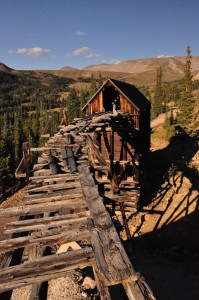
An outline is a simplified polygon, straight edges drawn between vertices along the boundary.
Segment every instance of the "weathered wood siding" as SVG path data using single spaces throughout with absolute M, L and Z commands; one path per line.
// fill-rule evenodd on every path
M 124 143 L 126 144 L 133 154 L 135 151 L 135 150 L 130 144 L 123 140 L 121 136 L 116 132 L 108 130 L 105 134 L 106 134 L 107 138 L 110 148 L 110 153 L 107 149 L 104 138 L 103 132 L 98 133 L 95 137 L 94 139 L 95 143 L 99 148 L 99 150 L 102 154 L 105 159 L 105 160 L 109 160 L 109 155 L 111 155 L 112 160 L 115 161 L 119 161 L 123 160 L 126 161 L 131 160 L 131 157 L 126 148 L 124 145 Z
M 86 108 L 85 107 L 84 113 L 88 115 L 99 112 L 103 112 L 104 111 L 103 104 L 103 95 L 101 91 L 100 93 L 98 93 L 94 99 L 90 102 Z

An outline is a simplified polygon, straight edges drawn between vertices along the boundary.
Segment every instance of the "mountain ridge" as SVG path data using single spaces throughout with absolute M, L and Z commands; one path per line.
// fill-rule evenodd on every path
M 116 64 L 112 64 L 104 63 L 100 64 L 90 65 L 82 69 L 79 69 L 68 66 L 62 68 L 57 70 L 22 70 L 24 71 L 12 69 L 4 64 L 0 62 L 0 71 L 18 75 L 19 76 L 22 74 L 31 74 L 46 81 L 46 74 L 47 74 L 59 77 L 68 77 L 73 79 L 77 82 L 81 82 L 86 80 L 84 85 L 86 86 L 87 79 L 91 77 L 94 73 L 94 77 L 98 77 L 100 73 L 103 78 L 112 78 L 125 81 L 131 84 L 139 85 L 154 86 L 156 81 L 157 71 L 161 65 L 163 76 L 163 81 L 166 82 L 174 81 L 182 79 L 183 75 L 183 67 L 186 61 L 186 56 L 175 56 L 171 57 L 147 58 L 132 60 L 127 60 L 119 62 Z M 191 62 L 193 79 L 199 79 L 199 56 L 193 56 Z
M 70 66 L 65 66 L 57 70 L 55 69 L 54 71 L 74 70 L 103 71 L 115 72 L 136 73 L 140 73 L 150 71 L 158 68 L 160 65 L 167 70 L 171 70 L 177 72 L 184 73 L 182 68 L 186 60 L 186 56 L 164 56 L 166 57 L 152 58 L 145 58 L 139 59 L 123 60 L 119 62 L 115 63 L 102 63 L 89 65 L 81 69 Z M 199 71 L 199 56 L 192 56 L 191 63 L 192 61 L 192 71 Z M 4 63 L 0 62 L 0 70 L 5 71 L 14 71 L 14 69 L 7 66 Z
M 161 65 L 163 71 L 170 72 L 170 71 L 179 73 L 183 73 L 183 66 L 186 60 L 186 56 L 172 56 L 168 57 L 152 58 L 147 58 L 132 60 L 127 60 L 119 62 L 115 64 L 98 64 L 90 65 L 84 68 L 84 70 L 100 71 L 104 71 L 123 72 L 134 74 L 150 71 L 156 69 Z M 199 56 L 193 56 L 192 59 L 192 71 L 198 71 L 199 73 Z

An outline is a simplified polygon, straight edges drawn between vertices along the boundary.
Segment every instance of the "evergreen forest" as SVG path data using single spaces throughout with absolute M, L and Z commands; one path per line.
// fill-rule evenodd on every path
M 78 79 L 57 76 L 47 73 L 42 73 L 42 76 L 36 76 L 36 73 L 32 71 L 20 71 L 20 73 L 0 71 L 0 120 L 1 124 L 0 129 L 0 198 L 4 198 L 10 193 L 14 192 L 13 187 L 17 189 L 20 183 L 14 176 L 15 171 L 22 157 L 22 142 L 28 142 L 30 147 L 36 147 L 41 145 L 45 142 L 41 136 L 50 117 L 53 120 L 52 125 L 52 132 L 55 132 L 63 116 L 63 112 L 67 113 L 69 124 L 76 117 L 81 116 L 81 109 L 84 105 L 102 84 L 104 79 L 101 74 L 95 77 L 86 78 L 89 87 L 78 89 L 71 86 Z M 168 138 L 175 134 L 175 128 L 179 126 L 189 134 L 196 134 L 196 129 L 198 128 L 197 117 L 194 113 L 194 106 L 195 100 L 193 96 L 193 91 L 199 90 L 199 80 L 193 80 L 191 73 L 191 52 L 190 47 L 187 47 L 187 57 L 184 66 L 182 79 L 177 81 L 168 82 L 164 82 L 164 74 L 161 65 L 157 71 L 156 82 L 152 88 L 144 85 L 138 87 L 143 94 L 151 101 L 151 118 L 155 119 L 160 113 L 166 113 L 164 128 Z M 85 78 L 78 78 L 79 82 L 85 82 Z

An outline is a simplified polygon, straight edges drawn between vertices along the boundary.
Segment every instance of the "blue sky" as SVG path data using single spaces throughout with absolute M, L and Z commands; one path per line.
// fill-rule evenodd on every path
M 0 0 L 0 61 L 12 68 L 20 70 L 49 69 L 59 69 L 65 66 L 69 66 L 77 68 L 82 68 L 89 65 L 103 62 L 108 63 L 134 59 L 156 57 L 163 55 L 168 56 L 180 56 L 185 55 L 187 46 L 191 46 L 192 55 L 199 55 L 199 0 L 194 0 Z

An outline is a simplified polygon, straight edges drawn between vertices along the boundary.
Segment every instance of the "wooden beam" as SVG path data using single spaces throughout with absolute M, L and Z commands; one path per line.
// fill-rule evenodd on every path
M 83 200 L 83 195 L 79 188 L 71 193 L 67 194 L 63 196 L 59 196 L 51 197 L 48 198 L 47 196 L 42 198 L 34 198 L 26 199 L 26 197 L 23 201 L 23 204 L 28 205 L 39 204 L 44 203 L 48 203 L 61 200 L 69 200 L 76 199 Z M 79 193 L 78 191 L 79 189 Z
M 103 199 L 99 195 L 99 193 L 88 167 L 79 166 L 80 180 L 82 186 L 82 190 L 88 207 L 90 211 L 92 218 L 90 228 L 91 238 L 91 242 L 95 250 L 95 254 L 96 264 L 98 269 L 103 275 L 109 285 L 119 283 L 123 280 L 135 277 L 134 276 L 135 272 L 127 255 L 120 241 L 120 239 L 109 215 L 103 203 Z
M 28 205 L 38 204 L 43 203 L 59 201 L 63 200 L 82 199 L 83 201 L 83 195 L 81 191 L 81 189 L 70 189 L 72 190 L 68 191 L 68 196 L 67 193 L 66 193 L 62 195 L 54 196 L 55 197 L 51 196 L 48 197 L 48 193 L 44 193 L 45 197 L 32 197 L 30 198 L 24 197 L 23 202 L 23 204 Z
M 79 228 L 85 228 L 87 224 L 87 217 L 81 217 L 83 218 L 64 220 L 60 220 L 45 222 L 43 225 L 43 222 L 39 224 L 34 224 L 27 226 L 20 226 L 20 223 L 18 227 L 11 228 L 4 230 L 4 234 L 8 234 L 24 232 L 29 232 L 39 230 L 44 230 L 50 228 L 56 228 L 61 226 L 64 227 L 64 230 L 68 228 L 69 229 L 75 229 L 79 230 Z
M 10 251 L 14 249 L 22 248 L 29 245 L 39 244 L 43 246 L 47 246 L 48 245 L 52 246 L 56 244 L 66 243 L 69 242 L 86 240 L 90 240 L 90 235 L 88 230 L 83 230 L 78 232 L 77 230 L 71 231 L 67 230 L 67 231 L 62 230 L 57 234 L 54 233 L 59 231 L 57 230 L 52 229 L 54 230 L 49 230 L 49 233 L 42 237 L 40 237 L 38 232 L 38 236 L 34 235 L 35 236 L 28 236 L 5 240 L 4 241 L 0 241 L 0 253 L 4 253 Z
M 31 284 L 38 282 L 45 281 L 49 280 L 53 278 L 57 278 L 62 276 L 69 271 L 91 265 L 94 263 L 93 257 L 93 253 L 92 248 L 88 247 L 80 250 L 71 251 L 65 252 L 67 253 L 56 254 L 38 258 L 30 262 L 26 262 L 20 265 L 15 266 L 7 268 L 0 270 L 0 292 L 3 292 L 12 289 Z
M 74 191 L 75 190 L 75 192 L 80 193 L 78 192 L 82 190 L 80 189 L 75 188 L 77 189 L 73 189 L 63 190 L 59 191 L 38 193 L 28 194 L 26 193 L 24 197 L 22 198 L 26 200 L 31 199 L 37 199 L 52 198 L 56 199 L 56 196 L 57 197 L 59 197 L 58 199 L 60 199 L 60 197 L 65 197 L 65 196 L 69 195 L 73 195 Z
M 109 166 L 108 164 L 101 153 L 100 152 L 94 143 L 91 137 L 88 134 L 86 141 L 87 144 L 90 149 L 91 150 L 92 150 L 94 156 L 102 166 Z
M 63 220 L 76 220 L 87 217 L 91 214 L 90 213 L 89 211 L 84 211 L 86 212 L 74 213 L 76 214 L 63 215 L 53 216 L 40 218 L 38 219 L 30 219 L 26 220 L 16 221 L 9 223 L 6 224 L 6 228 L 9 229 L 15 228 L 19 226 L 21 227 L 24 226 L 28 226 L 44 224 L 49 224 L 49 223 L 58 221 Z
M 63 179 L 65 178 L 67 180 L 74 180 L 78 178 L 79 178 L 78 174 L 66 174 L 62 173 L 64 174 L 57 174 L 52 176 L 52 175 L 37 176 L 33 176 L 29 178 L 32 181 L 41 180 L 45 180 L 47 182 L 49 180 L 55 179 L 54 180 L 54 181 L 58 181 L 58 180 L 63 178 Z
M 82 209 L 87 207 L 85 201 L 72 199 L 74 200 L 70 200 L 56 201 L 52 203 L 47 203 L 31 205 L 21 206 L 8 208 L 6 209 L 0 209 L 0 217 L 4 217 L 21 216 L 39 214 L 46 212 L 50 212 L 61 211 L 66 208 L 73 209 L 77 208 Z
M 31 193 L 33 192 L 37 193 L 43 191 L 49 191 L 64 190 L 80 187 L 80 183 L 78 182 L 71 182 L 69 183 L 59 183 L 61 184 L 57 183 L 55 184 L 43 185 L 38 187 L 34 187 L 28 186 L 27 192 Z

